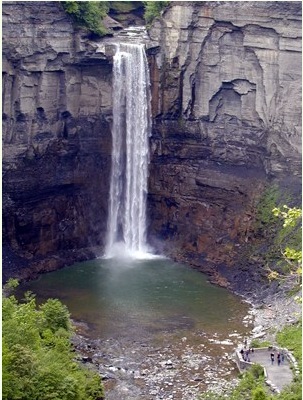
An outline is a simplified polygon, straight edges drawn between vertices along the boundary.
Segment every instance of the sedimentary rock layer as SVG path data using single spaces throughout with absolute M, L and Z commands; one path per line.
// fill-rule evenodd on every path
M 70 20 L 61 7 L 60 2 L 3 2 L 3 169 L 4 275 L 10 275 L 12 270 L 26 268 L 29 264 L 34 269 L 51 269 L 75 259 L 81 249 L 103 244 L 103 235 L 106 229 L 108 191 L 110 168 L 112 106 L 111 90 L 112 65 L 96 43 L 89 41 L 86 33 L 75 31 Z M 12 253 L 21 257 L 12 258 Z
M 210 261 L 215 265 L 234 264 L 243 244 L 250 240 L 256 204 L 264 186 L 270 182 L 288 181 L 289 185 L 283 188 L 291 193 L 300 187 L 301 157 L 301 2 L 172 2 L 161 18 L 157 19 L 150 30 L 149 52 L 152 81 L 152 103 L 154 126 L 151 141 L 152 158 L 149 195 L 150 217 L 150 231 L 157 246 L 165 238 L 164 248 L 197 264 Z
M 150 39 L 147 44 L 151 78 L 153 127 L 150 145 L 151 154 L 148 201 L 149 239 L 158 250 L 197 265 L 207 265 L 214 275 L 217 267 L 222 273 L 227 265 L 235 265 L 246 244 L 253 240 L 252 227 L 259 195 L 268 183 L 277 182 L 291 192 L 300 192 L 301 149 L 301 2 L 172 2 L 161 17 L 155 20 L 149 30 Z M 102 250 L 106 230 L 111 150 L 112 98 L 112 40 L 92 38 L 87 32 L 76 30 L 58 2 L 3 2 L 3 225 L 4 277 L 22 272 L 25 277 L 35 271 L 55 268 L 76 259 L 93 256 L 84 250 L 98 245 Z

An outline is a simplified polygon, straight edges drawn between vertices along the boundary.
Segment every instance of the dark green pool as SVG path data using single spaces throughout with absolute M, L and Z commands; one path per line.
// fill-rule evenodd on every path
M 158 332 L 169 332 L 187 330 L 197 330 L 209 333 L 222 332 L 243 331 L 242 320 L 249 307 L 236 296 L 224 289 L 210 284 L 205 275 L 186 266 L 175 263 L 166 259 L 132 260 L 125 261 L 97 259 L 81 263 L 41 276 L 38 280 L 21 285 L 21 290 L 32 290 L 37 296 L 38 301 L 53 297 L 61 299 L 68 307 L 74 320 L 83 320 L 91 326 L 91 335 L 103 338 L 121 336 L 136 336 L 149 335 Z

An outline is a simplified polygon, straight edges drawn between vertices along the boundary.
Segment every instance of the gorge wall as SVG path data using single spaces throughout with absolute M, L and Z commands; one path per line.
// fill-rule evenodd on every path
M 253 237 L 252 229 L 258 200 L 265 186 L 274 182 L 300 202 L 301 142 L 301 4 L 297 2 L 172 2 L 161 18 L 155 21 L 149 32 L 151 40 L 150 44 L 154 127 L 151 142 L 152 155 L 149 200 L 151 221 L 150 232 L 157 232 L 153 240 L 167 252 L 178 259 L 183 259 L 199 266 L 211 265 L 211 271 L 223 271 L 223 275 L 230 276 L 227 266 L 239 263 L 247 244 Z
M 153 124 L 148 202 L 149 240 L 156 249 L 174 257 L 223 275 L 232 280 L 227 266 L 236 265 L 238 256 L 252 237 L 251 227 L 254 220 L 256 203 L 264 187 L 270 182 L 276 182 L 296 197 L 300 191 L 301 135 L 301 2 L 172 2 L 161 18 L 156 19 L 149 31 L 150 39 L 147 44 L 151 75 Z M 92 40 L 87 33 L 75 29 L 58 2 L 3 2 L 3 266 L 4 278 L 18 274 L 27 277 L 38 271 L 54 269 L 74 260 L 91 257 L 103 248 L 106 229 L 110 165 L 112 109 L 112 49 L 108 39 Z
M 39 270 L 50 270 L 81 257 L 93 257 L 93 252 L 81 250 L 103 244 L 103 236 L 106 229 L 110 166 L 112 106 L 111 90 L 112 66 L 109 60 L 87 36 L 84 32 L 74 30 L 72 23 L 58 2 L 11 2 L 3 4 L 3 198 L 3 271 L 5 277 L 17 272 L 25 277 Z

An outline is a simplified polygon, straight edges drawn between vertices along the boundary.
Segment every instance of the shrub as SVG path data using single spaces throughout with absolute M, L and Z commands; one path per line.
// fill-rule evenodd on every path
M 70 319 L 70 315 L 68 310 L 66 306 L 61 303 L 58 299 L 48 299 L 47 302 L 41 305 L 40 309 L 43 313 L 44 319 L 43 321 L 44 329 L 49 329 L 53 332 L 55 332 L 62 328 L 68 332 L 71 328 Z
M 263 388 L 259 386 L 252 391 L 252 400 L 266 400 L 268 398 Z
M 143 3 L 145 7 L 144 17 L 147 24 L 150 24 L 154 18 L 158 17 L 163 9 L 169 4 L 169 1 L 143 1 Z
M 259 339 L 255 338 L 251 340 L 250 346 L 254 348 L 257 348 L 268 347 L 272 345 L 272 343 L 268 341 L 262 341 Z
M 37 309 L 34 295 L 26 296 L 26 303 L 19 303 L 13 295 L 2 299 L 2 336 L 3 340 L 2 347 L 2 400 L 32 400 L 36 399 L 43 400 L 100 400 L 103 396 L 103 390 L 100 377 L 96 372 L 89 370 L 75 361 L 69 340 L 72 333 L 72 328 L 67 308 L 56 299 L 50 299 Z
M 107 32 L 107 31 L 102 22 L 102 21 L 107 14 L 109 7 L 108 2 L 100 1 L 66 1 L 62 2 L 64 10 L 68 13 L 79 26 L 84 27 L 88 29 L 92 32 L 100 36 L 104 36 Z
M 277 337 L 276 338 L 279 345 L 288 349 L 292 352 L 298 363 L 301 369 L 302 367 L 302 319 L 297 324 L 289 326 L 284 327 L 281 331 L 277 333 Z

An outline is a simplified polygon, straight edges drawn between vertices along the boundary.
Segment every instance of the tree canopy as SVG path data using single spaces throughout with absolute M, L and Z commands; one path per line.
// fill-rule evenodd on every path
M 24 302 L 18 302 L 15 296 L 3 297 L 2 302 L 2 399 L 4 400 L 103 400 L 103 389 L 100 376 L 95 372 L 88 369 L 75 360 L 75 355 L 71 347 L 70 338 L 73 332 L 68 309 L 58 299 L 50 299 L 37 308 L 35 297 L 31 294 L 26 294 Z
M 64 10 L 71 15 L 74 20 L 79 26 L 84 27 L 88 29 L 97 35 L 102 36 L 108 32 L 104 26 L 102 21 L 107 14 L 109 7 L 108 2 L 104 1 L 65 1 L 62 2 Z

